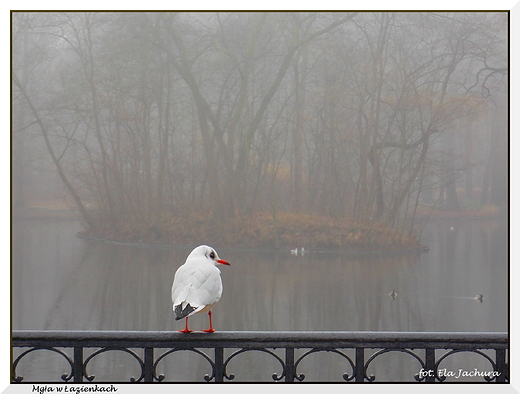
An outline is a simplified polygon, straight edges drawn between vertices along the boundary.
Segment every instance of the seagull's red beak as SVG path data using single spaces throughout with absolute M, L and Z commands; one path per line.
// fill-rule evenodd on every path
M 216 261 L 218 262 L 217 263 L 225 265 L 229 265 L 227 266 L 231 265 L 226 261 L 221 259 Z

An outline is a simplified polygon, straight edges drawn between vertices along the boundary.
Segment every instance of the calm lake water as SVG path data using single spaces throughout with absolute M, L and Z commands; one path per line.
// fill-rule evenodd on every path
M 508 234 L 507 219 L 489 221 L 479 220 L 430 222 L 423 230 L 421 241 L 430 247 L 430 252 L 396 255 L 329 253 L 309 253 L 296 257 L 287 252 L 250 251 L 216 248 L 221 258 L 228 260 L 232 266 L 221 268 L 224 287 L 223 296 L 212 314 L 215 328 L 222 331 L 322 331 L 508 331 Z M 12 329 L 64 330 L 182 330 L 184 322 L 174 320 L 171 305 L 170 290 L 175 270 L 183 263 L 191 247 L 170 249 L 121 245 L 81 239 L 75 236 L 82 226 L 75 221 L 13 219 L 12 228 Z M 260 352 L 248 352 L 234 359 L 227 368 L 236 375 L 234 381 L 271 381 L 272 372 L 281 373 L 281 367 L 273 358 Z M 108 352 L 93 359 L 88 372 L 96 375 L 95 381 L 126 380 L 140 375 L 138 365 L 130 356 L 121 352 Z M 205 360 L 191 352 L 178 352 L 165 358 L 158 372 L 166 375 L 165 381 L 201 380 L 211 369 Z M 297 371 L 306 375 L 305 381 L 341 380 L 344 372 L 352 373 L 349 363 L 333 353 L 321 353 L 306 357 Z M 370 366 L 378 381 L 411 381 L 421 365 L 407 354 L 391 353 L 377 358 Z M 43 352 L 35 352 L 20 363 L 17 372 L 28 381 L 55 379 L 71 369 L 59 356 Z M 446 359 L 446 368 L 489 369 L 489 363 L 481 358 L 461 354 Z M 207 315 L 190 317 L 190 328 L 198 330 L 207 328 Z M 478 294 L 483 294 L 483 303 L 473 299 Z M 393 291 L 398 295 L 393 299 L 388 295 Z

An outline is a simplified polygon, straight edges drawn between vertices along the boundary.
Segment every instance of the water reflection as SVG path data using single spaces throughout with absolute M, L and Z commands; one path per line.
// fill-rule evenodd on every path
M 222 267 L 223 295 L 213 311 L 215 330 L 300 330 L 305 331 L 326 330 L 443 331 L 507 331 L 507 223 L 474 222 L 432 223 L 423 232 L 424 242 L 430 246 L 430 252 L 421 254 L 387 255 L 337 253 L 305 253 L 248 251 L 217 248 L 220 256 L 231 263 L 231 267 Z M 171 307 L 170 290 L 175 270 L 181 265 L 192 248 L 160 248 L 134 247 L 79 239 L 74 235 L 80 228 L 76 222 L 16 220 L 13 224 L 12 303 L 14 329 L 176 330 L 183 328 L 183 321 L 175 322 Z M 301 367 L 308 380 L 337 379 L 350 370 L 348 363 L 325 354 L 314 354 L 301 363 Z M 271 380 L 271 374 L 281 369 L 275 360 L 264 354 L 245 354 L 231 366 L 237 377 L 246 375 L 253 380 Z M 207 362 L 196 355 L 189 355 L 189 361 L 173 371 L 176 359 L 186 355 L 176 354 L 165 357 L 163 367 L 168 380 L 188 375 L 199 381 L 208 371 Z M 416 360 L 399 354 L 403 361 L 394 365 L 375 360 L 379 379 L 404 379 L 403 371 L 408 370 L 407 379 L 413 380 Z M 197 330 L 207 328 L 206 314 L 190 317 L 190 326 Z M 261 366 L 269 365 L 269 373 Z

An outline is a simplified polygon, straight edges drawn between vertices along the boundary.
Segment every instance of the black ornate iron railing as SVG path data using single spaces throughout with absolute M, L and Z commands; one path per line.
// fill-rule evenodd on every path
M 51 351 L 62 356 L 71 368 L 60 376 L 62 382 L 79 382 L 92 381 L 96 378 L 88 373 L 89 363 L 100 354 L 112 351 L 120 351 L 130 354 L 137 362 L 140 368 L 140 376 L 129 378 L 133 382 L 162 382 L 166 376 L 157 373 L 157 368 L 170 354 L 182 351 L 194 352 L 208 362 L 212 372 L 202 377 L 206 381 L 222 382 L 233 380 L 235 376 L 227 369 L 230 361 L 248 351 L 260 351 L 273 357 L 282 366 L 282 372 L 270 375 L 273 381 L 291 382 L 304 380 L 306 376 L 298 371 L 301 362 L 309 355 L 319 352 L 332 352 L 345 359 L 349 368 L 349 373 L 345 373 L 339 379 L 346 382 L 372 382 L 376 378 L 367 371 L 373 361 L 383 354 L 397 352 L 406 354 L 416 360 L 417 369 L 411 372 L 416 382 L 443 382 L 447 376 L 442 364 L 444 360 L 455 354 L 470 352 L 486 360 L 487 369 L 481 371 L 476 368 L 467 368 L 467 376 L 479 377 L 484 382 L 508 382 L 508 333 L 399 332 L 226 332 L 182 334 L 178 332 L 138 331 L 12 331 L 13 358 L 12 363 L 12 382 L 28 381 L 17 373 L 18 363 L 31 353 L 40 350 Z M 283 355 L 276 354 L 275 349 L 283 349 Z M 28 348 L 16 350 L 20 354 L 14 355 L 14 348 Z M 226 356 L 224 349 L 230 349 L 231 353 Z M 85 349 L 89 349 L 90 354 L 86 357 Z

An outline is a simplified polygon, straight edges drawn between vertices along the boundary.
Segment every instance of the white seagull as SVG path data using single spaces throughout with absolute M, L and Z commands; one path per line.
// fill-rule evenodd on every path
M 201 331 L 208 332 L 214 332 L 212 324 L 212 315 L 211 308 L 220 300 L 223 288 L 220 274 L 220 270 L 216 267 L 219 264 L 230 265 L 227 261 L 220 259 L 216 251 L 211 247 L 205 245 L 201 245 L 194 249 L 188 256 L 185 263 L 179 267 L 175 274 L 171 292 L 173 304 L 173 310 L 176 316 L 176 321 L 186 317 L 186 324 L 184 330 L 178 330 L 181 332 L 188 333 L 193 331 L 188 329 L 188 317 L 200 312 L 208 312 L 209 320 L 209 329 Z

